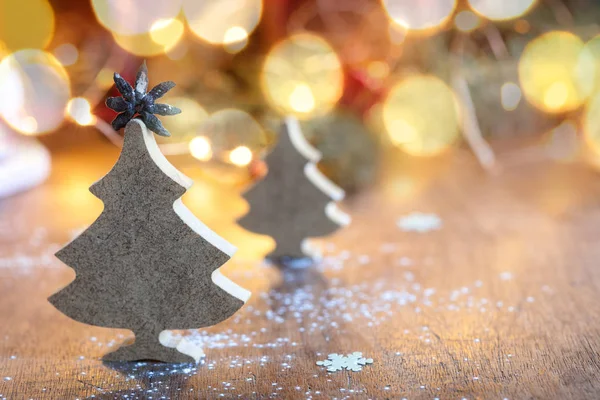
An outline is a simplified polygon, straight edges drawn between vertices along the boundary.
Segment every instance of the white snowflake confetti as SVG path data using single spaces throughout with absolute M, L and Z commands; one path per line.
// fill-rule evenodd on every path
M 327 367 L 327 372 L 333 372 L 340 371 L 344 369 L 350 370 L 354 372 L 362 371 L 363 366 L 373 363 L 373 359 L 363 357 L 362 352 L 354 352 L 345 356 L 335 353 L 329 354 L 327 360 L 319 361 L 316 362 L 317 365 Z
M 439 230 L 442 226 L 442 221 L 439 216 L 432 214 L 428 214 L 417 212 L 415 212 L 398 219 L 397 224 L 400 229 L 407 232 L 417 232 L 424 233 L 435 230 Z

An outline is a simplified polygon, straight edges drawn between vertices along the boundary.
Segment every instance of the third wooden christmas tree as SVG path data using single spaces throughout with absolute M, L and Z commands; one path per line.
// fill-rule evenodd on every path
M 276 247 L 267 257 L 276 262 L 285 262 L 297 259 L 314 258 L 319 255 L 308 245 L 307 238 L 326 236 L 350 222 L 350 218 L 336 207 L 335 201 L 341 201 L 344 196 L 343 190 L 326 178 L 318 169 L 316 165 L 322 155 L 305 140 L 297 120 L 290 117 L 283 124 L 277 145 L 265 159 L 268 167 L 268 173 L 265 179 L 259 182 L 243 195 L 250 205 L 250 211 L 238 221 L 241 226 L 252 232 L 271 236 L 276 243 Z

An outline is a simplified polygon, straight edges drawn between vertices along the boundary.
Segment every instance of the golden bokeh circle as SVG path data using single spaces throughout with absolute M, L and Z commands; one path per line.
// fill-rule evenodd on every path
M 50 42 L 54 34 L 55 22 L 54 12 L 48 0 L 0 0 L 0 48 L 4 48 L 5 52 L 12 52 L 24 49 L 44 49 Z
M 390 19 L 395 23 L 410 31 L 425 33 L 432 33 L 442 28 L 451 17 L 457 5 L 457 0 L 421 0 L 417 2 L 413 0 L 382 0 L 382 4 Z
M 438 78 L 430 75 L 416 75 L 403 80 L 393 87 L 384 102 L 382 115 L 384 125 L 392 143 L 412 155 L 421 156 L 431 156 L 442 152 L 450 147 L 458 138 L 460 131 L 459 120 L 460 116 L 458 102 L 452 89 L 444 82 Z
M 161 119 L 164 127 L 171 133 L 171 137 L 163 137 L 157 136 L 158 143 L 187 143 L 197 136 L 202 125 L 209 115 L 207 111 L 196 101 L 187 97 L 167 97 L 158 101 L 176 107 L 182 110 L 182 115 L 168 116 Z
M 593 91 L 596 68 L 594 57 L 579 37 L 571 33 L 562 31 L 554 31 L 539 36 L 527 45 L 519 61 L 519 78 L 523 92 L 528 101 L 541 110 L 552 113 L 556 113 L 575 110 L 581 106 Z
M 304 33 L 291 36 L 280 42 L 271 49 L 263 65 L 261 76 L 261 86 L 267 100 L 271 106 L 283 114 L 293 114 L 302 119 L 324 114 L 331 110 L 339 100 L 343 92 L 344 78 L 342 65 L 334 49 L 322 38 L 313 34 Z
M 538 0 L 468 0 L 470 7 L 477 13 L 482 16 L 491 20 L 508 20 L 518 18 L 529 12 L 534 6 Z
M 218 44 L 231 43 L 231 28 L 242 29 L 248 35 L 253 32 L 260 20 L 263 8 L 262 0 L 183 0 L 183 12 L 187 20 L 190 30 L 198 37 L 212 44 Z
M 91 0 L 92 7 L 99 22 L 109 31 L 114 34 L 129 36 L 142 34 L 150 32 L 153 26 L 158 21 L 175 19 L 180 12 L 182 0 Z
M 184 23 L 178 18 L 167 20 L 160 20 L 154 23 L 153 27 L 149 32 L 135 35 L 124 35 L 113 33 L 113 37 L 115 41 L 120 47 L 129 52 L 138 56 L 153 56 L 163 54 L 169 52 L 178 44 L 184 33 Z
M 66 106 L 70 98 L 70 85 L 69 78 L 64 68 L 52 54 L 39 50 L 29 49 L 19 51 L 5 57 L 0 64 L 0 115 L 14 128 L 24 134 L 32 135 L 51 131 L 58 127 L 64 119 Z

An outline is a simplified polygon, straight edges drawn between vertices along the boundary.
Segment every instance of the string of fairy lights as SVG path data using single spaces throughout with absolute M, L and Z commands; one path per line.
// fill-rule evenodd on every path
M 0 116 L 10 127 L 24 135 L 37 135 L 56 130 L 66 119 L 81 125 L 93 125 L 111 137 L 110 127 L 92 113 L 94 103 L 89 98 L 71 96 L 71 79 L 65 68 L 78 62 L 78 48 L 68 41 L 50 48 L 56 25 L 55 11 L 48 0 L 0 0 Z M 188 34 L 230 53 L 239 53 L 245 49 L 267 6 L 260 0 L 90 0 L 97 20 L 110 34 L 117 46 L 136 56 L 149 57 L 160 55 L 175 61 L 183 57 L 190 45 L 185 39 Z M 549 116 L 581 110 L 581 126 L 586 143 L 600 155 L 600 35 L 586 42 L 574 33 L 556 30 L 541 34 L 528 43 L 517 62 L 518 80 L 504 82 L 497 97 L 507 113 L 516 110 L 524 100 Z M 382 125 L 392 144 L 414 156 L 431 156 L 447 150 L 460 138 L 464 105 L 454 86 L 435 74 L 418 72 L 395 77 L 385 60 L 374 60 L 367 65 L 368 74 L 389 87 L 380 103 Z M 271 47 L 261 64 L 260 89 L 270 108 L 282 115 L 293 114 L 303 120 L 333 112 L 345 90 L 344 62 L 339 52 L 322 34 L 304 31 L 293 33 Z M 495 22 L 514 21 L 515 32 L 527 31 L 528 23 L 523 17 L 538 6 L 537 0 L 468 0 L 466 8 L 455 0 L 380 0 L 380 6 L 387 16 L 391 35 L 402 32 L 393 42 L 401 44 L 406 35 L 431 36 L 443 30 L 453 29 L 466 35 Z M 249 165 L 254 155 L 249 147 L 240 145 L 223 154 L 215 153 L 213 138 L 201 134 L 204 123 L 217 113 L 209 113 L 196 99 L 185 97 L 170 97 L 168 103 L 186 110 L 186 118 L 167 128 L 174 133 L 177 144 L 162 143 L 168 154 L 188 153 L 202 162 L 218 158 L 239 166 Z M 234 118 L 254 130 L 262 129 L 252 116 L 239 108 L 217 111 L 220 120 Z M 106 91 L 112 84 L 111 70 L 103 69 L 97 75 L 94 84 Z

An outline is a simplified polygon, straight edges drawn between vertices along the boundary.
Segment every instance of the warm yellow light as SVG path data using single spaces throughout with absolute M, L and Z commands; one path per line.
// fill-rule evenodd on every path
M 35 134 L 38 128 L 38 124 L 36 119 L 32 116 L 26 116 L 21 119 L 18 123 L 19 129 L 22 133 L 29 135 L 31 135 Z
M 244 30 L 247 36 L 254 30 L 260 20 L 263 6 L 262 0 L 183 0 L 183 12 L 187 20 L 191 31 L 200 38 L 212 44 L 222 44 L 226 43 L 232 34 L 229 30 L 233 28 L 240 28 Z M 232 32 L 239 37 L 241 30 Z
M 199 136 L 191 140 L 189 144 L 189 149 L 192 156 L 197 159 L 202 161 L 206 161 L 210 160 L 212 156 L 212 152 L 211 145 L 207 138 Z
M 458 103 L 453 91 L 443 81 L 433 76 L 417 75 L 406 79 L 392 88 L 383 105 L 383 122 L 392 143 L 412 155 L 425 156 L 435 155 L 449 148 L 459 136 L 459 118 Z
M 178 143 L 187 143 L 199 134 L 202 124 L 208 117 L 208 113 L 199 103 L 192 99 L 187 97 L 172 97 L 168 96 L 160 101 L 169 104 L 182 110 L 182 117 L 162 118 L 163 126 L 172 134 L 168 138 L 156 136 L 157 142 L 169 144 Z
M 179 41 L 184 31 L 183 23 L 177 19 L 171 19 L 167 20 L 160 20 L 154 23 L 150 32 L 150 36 L 154 42 L 164 47 L 170 48 Z
M 143 34 L 147 34 L 158 21 L 172 20 L 180 13 L 182 0 L 91 0 L 92 6 L 98 20 L 103 26 L 114 34 L 127 36 Z
M 100 88 L 107 89 L 111 87 L 114 83 L 113 77 L 114 71 L 108 68 L 102 68 L 98 73 L 96 77 L 96 83 Z
M 595 70 L 594 87 L 593 93 L 600 92 L 600 35 L 597 35 L 585 44 L 585 49 L 593 56 L 596 66 Z
M 72 119 L 77 123 L 84 126 L 91 125 L 95 123 L 95 118 L 91 111 L 91 106 L 88 100 L 81 97 L 77 97 L 70 100 L 67 105 L 66 111 L 68 116 Z
M 236 53 L 244 49 L 248 42 L 248 34 L 246 30 L 242 27 L 234 26 L 230 28 L 225 32 L 223 43 L 225 50 L 230 53 Z
M 470 32 L 474 30 L 480 26 L 481 20 L 476 14 L 470 11 L 460 11 L 455 17 L 454 22 L 456 27 L 459 31 L 466 32 Z
M 519 62 L 519 78 L 523 92 L 528 101 L 541 110 L 554 113 L 574 110 L 581 106 L 593 91 L 596 68 L 594 57 L 579 38 L 571 33 L 554 31 L 540 36 L 527 45 Z
M 12 52 L 23 49 L 43 49 L 49 44 L 54 34 L 55 20 L 53 9 L 47 0 L 0 0 L 0 41 L 8 52 Z
M 392 21 L 408 30 L 430 33 L 439 29 L 448 21 L 456 7 L 456 0 L 427 0 L 415 2 L 414 0 L 382 0 L 382 3 Z
M 343 73 L 341 63 L 335 52 L 325 40 L 313 34 L 301 34 L 291 36 L 278 44 L 270 51 L 266 58 L 261 75 L 261 87 L 269 104 L 283 114 L 294 114 L 301 118 L 306 118 L 327 113 L 333 108 L 341 96 L 343 89 Z
M 252 160 L 253 155 L 249 148 L 245 146 L 239 146 L 232 150 L 229 156 L 230 161 L 234 164 L 241 167 L 248 165 Z
M 69 78 L 64 68 L 53 55 L 39 50 L 22 50 L 5 57 L 0 64 L 0 114 L 14 129 L 27 134 L 37 134 L 53 130 L 61 124 L 64 118 L 66 104 L 70 98 L 70 87 Z
M 491 20 L 507 20 L 517 18 L 524 15 L 531 10 L 536 2 L 536 0 L 468 0 L 472 9 L 479 14 Z
M 520 102 L 522 95 L 521 90 L 518 85 L 512 82 L 507 82 L 502 85 L 501 90 L 501 102 L 504 109 L 508 111 L 512 111 L 516 109 Z
M 173 49 L 183 36 L 184 30 L 183 23 L 178 19 L 171 19 L 167 20 L 159 20 L 153 24 L 149 33 L 144 33 L 130 36 L 113 33 L 113 37 L 119 46 L 131 53 L 140 56 L 152 56 L 166 53 Z
M 315 100 L 311 90 L 306 84 L 298 84 L 295 88 L 290 95 L 289 102 L 290 106 L 296 111 L 300 113 L 308 113 L 313 111 L 315 107 Z

